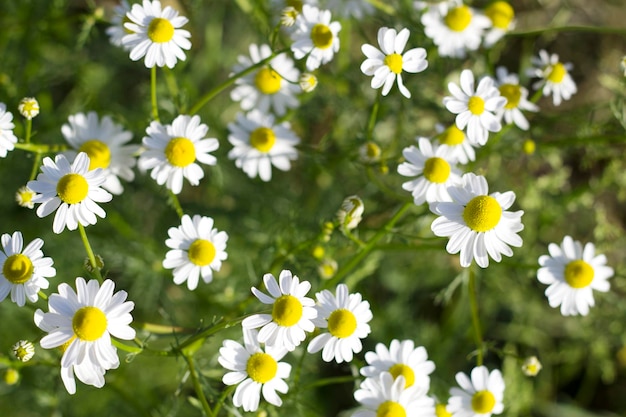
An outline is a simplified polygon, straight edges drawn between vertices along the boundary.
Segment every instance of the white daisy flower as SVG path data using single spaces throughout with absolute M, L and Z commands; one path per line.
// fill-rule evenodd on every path
M 6 234 L 1 235 L 2 250 L 0 254 L 0 301 L 4 300 L 10 292 L 11 300 L 21 307 L 25 305 L 25 299 L 35 303 L 38 298 L 39 289 L 47 289 L 49 285 L 47 278 L 55 277 L 56 273 L 52 258 L 43 256 L 41 249 L 44 243 L 42 239 L 36 238 L 24 248 L 23 238 L 21 232 L 17 231 L 12 235 Z
M 426 137 L 417 137 L 418 147 L 412 145 L 403 149 L 402 154 L 406 160 L 397 167 L 398 174 L 409 177 L 418 177 L 402 184 L 403 189 L 412 193 L 415 205 L 420 205 L 425 202 L 431 203 L 439 201 L 452 201 L 447 189 L 450 185 L 457 185 L 461 183 L 461 172 L 455 167 L 456 161 L 451 156 L 447 148 L 441 146 L 433 145 Z
M 145 67 L 150 68 L 155 66 L 173 68 L 178 60 L 184 61 L 186 57 L 184 50 L 188 50 L 192 47 L 189 39 L 191 35 L 189 31 L 180 28 L 189 21 L 185 16 L 179 16 L 178 11 L 167 5 L 163 10 L 159 0 L 143 0 L 143 5 L 133 4 L 132 8 L 126 15 L 130 22 L 124 23 L 124 28 L 131 32 L 122 38 L 122 44 L 124 48 L 130 50 L 130 60 L 137 61 L 145 56 Z
M 291 35 L 293 42 L 291 49 L 296 59 L 301 59 L 306 57 L 306 67 L 308 71 L 312 71 L 318 68 L 320 65 L 328 63 L 339 49 L 340 45 L 338 33 L 341 29 L 341 24 L 335 21 L 331 22 L 331 12 L 328 10 L 321 10 L 315 7 L 305 4 L 302 9 L 302 13 L 298 15 L 296 23 L 296 28 Z
M 382 372 L 389 372 L 395 378 L 403 376 L 405 380 L 405 388 L 415 385 L 429 389 L 430 385 L 430 379 L 429 375 L 435 370 L 435 363 L 429 360 L 426 349 L 421 346 L 416 348 L 412 340 L 406 340 L 400 341 L 395 339 L 390 342 L 389 348 L 382 343 L 378 343 L 375 347 L 375 351 L 370 351 L 365 354 L 365 359 L 368 365 L 360 369 L 361 375 L 370 378 L 378 378 Z
M 106 29 L 106 33 L 109 37 L 109 40 L 112 45 L 126 49 L 128 49 L 128 46 L 123 46 L 122 38 L 132 32 L 125 28 L 123 24 L 130 22 L 129 18 L 126 15 L 131 9 L 127 0 L 120 0 L 120 2 L 114 7 L 112 16 L 110 20 L 111 25 Z
M 151 170 L 151 177 L 160 185 L 165 184 L 174 194 L 178 194 L 182 191 L 183 177 L 187 179 L 192 186 L 197 186 L 204 175 L 203 169 L 195 161 L 208 165 L 215 165 L 218 159 L 208 153 L 214 151 L 220 146 L 218 140 L 214 138 L 205 138 L 209 128 L 206 124 L 201 123 L 199 116 L 180 115 L 173 120 L 171 125 L 164 125 L 154 120 L 146 130 L 147 136 L 143 137 L 142 143 L 147 149 L 139 156 L 138 167 L 142 170 Z
M 188 215 L 183 215 L 181 219 L 181 226 L 169 228 L 168 233 L 169 237 L 164 243 L 173 250 L 168 251 L 163 262 L 163 268 L 173 269 L 174 283 L 179 285 L 186 281 L 189 290 L 196 290 L 200 276 L 206 284 L 213 280 L 213 271 L 219 271 L 223 261 L 227 259 L 226 244 L 228 237 L 227 232 L 219 231 L 213 227 L 215 221 L 211 218 L 194 214 L 193 218 Z
M 25 340 L 20 340 L 12 346 L 11 350 L 12 350 L 14 357 L 18 360 L 22 362 L 27 362 L 31 360 L 35 354 L 35 348 L 32 342 Z
M 467 137 L 473 144 L 483 146 L 487 141 L 489 132 L 498 132 L 503 128 L 495 115 L 507 102 L 506 98 L 502 97 L 498 89 L 494 84 L 494 80 L 490 77 L 483 77 L 475 88 L 475 79 L 471 70 L 465 68 L 460 75 L 460 87 L 451 81 L 447 86 L 452 96 L 444 97 L 443 103 L 450 112 L 457 115 L 455 121 L 458 128 L 462 130 L 466 129 Z
M 497 78 L 496 83 L 501 95 L 507 99 L 506 104 L 496 112 L 496 116 L 501 121 L 503 117 L 507 124 L 513 123 L 522 130 L 528 130 L 529 125 L 528 121 L 521 110 L 536 112 L 539 110 L 538 106 L 528 100 L 528 90 L 524 87 L 520 86 L 518 74 L 509 73 L 505 67 L 500 66 L 496 68 L 496 74 Z
M 44 158 L 40 173 L 35 180 L 28 182 L 27 187 L 39 194 L 32 198 L 32 202 L 40 204 L 36 212 L 39 217 L 43 218 L 56 211 L 53 223 L 53 233 L 61 233 L 66 226 L 68 230 L 75 230 L 79 223 L 84 226 L 96 224 L 98 217 L 104 218 L 107 214 L 97 203 L 103 203 L 111 201 L 112 195 L 100 186 L 106 181 L 106 173 L 100 168 L 89 170 L 90 161 L 88 155 L 84 152 L 79 152 L 71 165 L 64 154 L 56 155 L 54 162 L 50 157 Z
M 549 96 L 551 93 L 553 97 L 553 103 L 556 107 L 561 104 L 562 100 L 569 100 L 577 91 L 577 87 L 569 72 L 573 69 L 572 63 L 560 63 L 558 54 L 549 54 L 544 50 L 539 50 L 539 57 L 532 57 L 533 68 L 528 71 L 528 76 L 542 78 L 533 84 L 533 88 L 537 90 L 541 88 L 543 96 Z
M 229 133 L 228 140 L 235 147 L 228 152 L 229 159 L 234 159 L 237 167 L 242 169 L 250 178 L 254 178 L 258 175 L 263 181 L 270 181 L 272 176 L 272 166 L 282 171 L 288 171 L 291 167 L 291 161 L 297 159 L 298 153 L 295 147 L 301 141 L 291 130 L 289 122 L 275 123 L 274 115 L 262 113 L 256 109 L 245 115 L 241 113 L 237 115 L 237 121 L 228 125 Z
M 537 277 L 540 282 L 549 286 L 545 291 L 550 306 L 554 308 L 560 306 L 561 314 L 565 316 L 576 315 L 587 315 L 590 307 L 594 306 L 593 290 L 607 292 L 611 286 L 608 280 L 614 273 L 613 268 L 606 266 L 607 260 L 604 254 L 595 255 L 595 245 L 589 242 L 582 246 L 581 242 L 575 241 L 569 236 L 565 236 L 560 246 L 552 242 L 548 247 L 549 255 L 542 255 L 539 259 L 540 268 L 537 273 Z
M 235 83 L 236 87 L 231 92 L 230 97 L 235 101 L 240 102 L 241 108 L 245 111 L 256 109 L 264 113 L 274 112 L 277 116 L 282 116 L 290 109 L 298 107 L 299 101 L 294 95 L 300 91 L 297 82 L 300 76 L 299 70 L 295 67 L 292 59 L 284 52 L 275 57 L 266 65 L 256 71 L 237 79 Z M 242 71 L 271 56 L 272 51 L 269 45 L 261 45 L 251 44 L 249 48 L 250 57 L 238 55 L 238 63 L 234 68 L 235 73 Z
M 462 185 L 449 187 L 448 191 L 453 201 L 449 202 L 440 202 L 431 204 L 431 210 L 440 216 L 432 222 L 431 229 L 435 235 L 450 238 L 445 249 L 451 254 L 460 253 L 460 263 L 462 267 L 469 267 L 473 258 L 480 267 L 485 268 L 489 265 L 489 256 L 497 262 L 501 262 L 501 255 L 512 256 L 513 252 L 509 246 L 521 247 L 522 239 L 516 234 L 525 228 L 521 222 L 522 211 L 511 212 L 507 211 L 515 201 L 515 193 L 511 191 L 503 193 L 496 192 L 488 195 L 488 185 L 485 178 L 471 173 L 465 173 L 462 178 Z
M 139 145 L 126 145 L 132 138 L 132 133 L 123 129 L 121 125 L 114 123 L 110 116 L 104 116 L 100 120 L 96 112 L 90 112 L 86 114 L 78 113 L 69 117 L 69 124 L 64 124 L 60 130 L 67 141 L 76 151 L 64 152 L 69 159 L 74 158 L 78 152 L 86 152 L 90 159 L 89 170 L 101 167 L 107 177 L 102 187 L 113 194 L 118 195 L 124 191 L 119 178 L 129 181 L 134 180 L 134 173 L 132 169 L 136 163 L 134 156 L 139 150 Z
M 494 1 L 487 6 L 484 11 L 485 15 L 490 19 L 492 25 L 485 35 L 484 44 L 488 48 L 492 46 L 510 31 L 515 28 L 515 15 L 514 10 L 508 2 L 504 1 Z
M 363 301 L 360 293 L 348 294 L 348 287 L 344 284 L 339 284 L 336 289 L 336 296 L 327 290 L 316 293 L 317 302 L 316 307 L 318 313 L 314 323 L 318 328 L 327 328 L 328 332 L 321 333 L 311 340 L 307 348 L 308 353 L 315 353 L 322 350 L 322 358 L 326 363 L 334 360 L 338 363 L 352 361 L 354 353 L 359 353 L 362 349 L 361 339 L 365 338 L 371 331 L 368 323 L 373 318 L 368 301 Z
M 470 161 L 474 161 L 476 156 L 474 146 L 469 140 L 465 132 L 461 130 L 454 123 L 446 128 L 442 124 L 437 124 L 436 127 L 437 134 L 435 137 L 436 141 L 445 149 L 449 152 L 450 157 L 456 160 L 461 164 L 466 164 Z
M 11 112 L 6 111 L 6 106 L 4 103 L 0 103 L 0 157 L 6 157 L 8 152 L 13 150 L 14 146 L 17 142 L 18 138 L 14 135 L 13 130 L 15 126 L 13 122 L 13 116 Z
M 377 377 L 365 379 L 361 384 L 359 389 L 354 393 L 354 397 L 363 407 L 352 414 L 352 417 L 379 417 L 383 416 L 424 417 L 435 417 L 435 403 L 433 399 L 427 396 L 428 387 L 415 385 L 406 388 L 406 382 L 404 376 L 400 375 L 396 379 L 388 372 L 382 372 Z
M 61 368 L 69 368 L 73 366 L 73 370 L 82 381 L 81 374 L 89 381 L 100 381 L 104 370 L 113 369 L 120 366 L 116 348 L 111 344 L 111 336 L 125 340 L 132 340 L 135 336 L 135 330 L 128 325 L 133 321 L 130 312 L 134 307 L 134 302 L 126 301 L 127 293 L 123 290 L 114 294 L 114 282 L 108 279 L 100 285 L 97 280 L 86 281 L 80 276 L 76 280 L 76 292 L 67 284 L 63 283 L 59 285 L 57 293 L 51 295 L 48 300 L 49 312 L 45 313 L 38 309 L 35 313 L 35 322 L 38 327 L 49 333 L 39 341 L 43 349 L 51 349 L 61 346 L 65 348 L 61 361 Z
M 15 195 L 16 202 L 22 207 L 28 208 L 30 209 L 34 208 L 33 198 L 38 194 L 26 186 L 21 186 L 17 191 Z
M 439 55 L 443 57 L 464 58 L 467 51 L 473 51 L 479 49 L 484 31 L 491 26 L 491 20 L 465 4 L 460 0 L 451 0 L 430 6 L 421 18 L 421 23 L 425 26 L 424 31 L 427 36 L 432 39 L 438 50 Z
M 454 387 L 450 389 L 450 397 L 448 403 L 447 410 L 451 413 L 453 417 L 488 417 L 494 414 L 501 414 L 504 408 L 503 399 L 505 384 L 500 371 L 496 370 L 489 372 L 485 366 L 477 366 L 471 372 L 471 379 L 464 373 L 460 372 L 456 374 L 456 380 L 461 389 Z
M 255 314 L 243 320 L 242 325 L 245 329 L 254 329 L 261 328 L 258 335 L 258 341 L 269 346 L 282 347 L 292 352 L 306 337 L 306 332 L 312 332 L 315 328 L 312 320 L 317 317 L 317 311 L 314 306 L 314 300 L 306 296 L 312 285 L 307 281 L 300 282 L 298 276 L 293 276 L 289 270 L 282 270 L 279 276 L 279 283 L 271 273 L 264 275 L 263 280 L 269 296 L 253 287 L 251 292 L 264 304 L 273 306 L 271 314 Z
M 375 9 L 373 5 L 366 0 L 327 0 L 326 7 L 339 16 L 347 19 L 352 18 L 359 20 L 374 13 Z
M 410 98 L 411 94 L 408 89 L 404 86 L 401 73 L 404 71 L 412 73 L 417 73 L 426 69 L 428 65 L 426 58 L 426 50 L 423 48 L 414 48 L 409 50 L 402 54 L 408 40 L 410 33 L 408 29 L 404 28 L 398 34 L 394 28 L 381 27 L 378 32 L 378 42 L 380 50 L 372 45 L 368 44 L 362 45 L 361 49 L 367 58 L 361 65 L 361 70 L 365 75 L 372 76 L 371 87 L 375 89 L 382 87 L 382 95 L 386 96 L 396 80 L 400 91 L 405 98 Z

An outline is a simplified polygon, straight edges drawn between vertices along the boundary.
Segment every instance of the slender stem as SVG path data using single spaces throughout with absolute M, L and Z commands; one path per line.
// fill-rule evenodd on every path
M 585 32 L 589 33 L 612 34 L 626 34 L 626 29 L 614 27 L 586 26 L 573 26 L 559 26 L 537 29 L 514 31 L 507 33 L 506 36 L 533 36 L 545 34 L 552 32 Z
M 42 154 L 40 153 L 36 153 L 33 162 L 33 164 L 30 175 L 29 180 L 34 180 L 36 176 L 41 164 Z
M 96 260 L 95 256 L 88 239 L 83 225 L 78 222 L 78 228 L 84 245 L 87 253 L 90 264 L 93 270 L 93 273 L 100 283 L 102 283 L 103 279 L 98 266 Z
M 30 143 L 30 141 L 32 130 L 32 119 L 28 118 L 30 119 L 26 119 L 25 123 L 26 125 L 25 140 L 24 138 L 25 143 Z
M 184 214 L 184 212 L 181 205 L 179 200 L 176 194 L 174 194 L 171 190 L 169 191 L 170 195 L 170 200 L 172 205 L 176 212 L 180 219 Z
M 152 112 L 152 116 L 154 121 L 159 121 L 158 107 L 157 98 L 157 93 L 156 89 L 157 83 L 156 81 L 157 77 L 157 67 L 153 66 L 151 69 L 151 94 Z
M 39 290 L 38 293 L 39 297 L 40 297 L 45 300 L 48 300 L 48 297 L 43 291 Z
M 15 148 L 29 152 L 38 153 L 56 153 L 64 151 L 68 149 L 68 146 L 64 144 L 55 144 L 51 145 L 45 144 L 39 144 L 20 142 L 15 143 Z
M 477 366 L 481 366 L 483 363 L 483 341 L 478 309 L 477 294 L 475 280 L 475 273 L 471 266 L 468 270 L 469 277 L 468 284 L 468 289 L 473 329 L 474 329 L 474 336 L 477 347 Z
M 368 122 L 366 134 L 366 141 L 372 141 L 373 132 L 376 123 L 380 102 L 380 94 L 378 94 L 374 103 L 373 103 Z
M 207 400 L 203 390 L 197 373 L 193 361 L 193 357 L 183 354 L 182 354 L 188 365 L 193 385 L 199 400 L 202 405 L 204 412 L 207 417 L 213 417 L 214 415 Z
M 213 414 L 216 417 L 218 416 L 222 406 L 226 398 L 236 389 L 236 385 L 231 385 L 233 386 L 229 386 L 225 389 L 223 391 L 214 407 Z
M 201 331 L 197 334 L 189 338 L 183 342 L 178 346 L 178 350 L 182 351 L 185 348 L 191 345 L 197 341 L 201 339 L 205 339 L 220 331 L 221 330 L 237 325 L 243 321 L 247 316 L 243 316 L 229 321 L 224 321 L 218 322 L 211 326 Z

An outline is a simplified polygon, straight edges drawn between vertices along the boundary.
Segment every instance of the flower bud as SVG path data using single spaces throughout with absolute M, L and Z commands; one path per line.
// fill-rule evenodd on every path
M 525 359 L 522 368 L 522 372 L 527 376 L 533 377 L 537 375 L 542 368 L 542 366 L 540 362 L 536 356 L 532 356 Z
M 308 93 L 313 91 L 316 87 L 318 83 L 317 77 L 314 75 L 310 73 L 304 73 L 300 76 L 299 80 L 299 84 L 301 88 L 303 91 Z
M 298 15 L 298 11 L 293 7 L 289 6 L 289 7 L 284 8 L 281 13 L 280 24 L 286 27 L 290 27 L 294 25 L 296 21 Z
M 22 362 L 27 362 L 33 357 L 35 353 L 35 349 L 33 343 L 25 340 L 21 340 L 12 346 L 12 351 L 15 357 Z
M 30 120 L 38 115 L 40 109 L 38 101 L 32 97 L 25 97 L 19 102 L 18 109 L 22 116 L 29 120 Z
M 340 224 L 348 230 L 356 228 L 362 219 L 362 215 L 364 211 L 364 205 L 362 201 L 359 197 L 355 195 L 346 198 L 343 202 L 340 209 L 337 213 L 337 216 Z

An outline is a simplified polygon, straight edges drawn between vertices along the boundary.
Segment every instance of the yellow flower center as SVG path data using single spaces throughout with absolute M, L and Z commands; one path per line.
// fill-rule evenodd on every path
M 216 254 L 216 250 L 214 245 L 210 241 L 202 239 L 196 239 L 190 246 L 188 250 L 188 257 L 190 261 L 194 264 L 198 266 L 205 266 L 210 264 L 214 259 Z
M 319 49 L 325 49 L 329 48 L 332 44 L 333 38 L 333 34 L 329 27 L 323 24 L 318 23 L 312 28 L 311 33 L 311 39 L 315 47 Z
M 356 318 L 353 313 L 346 309 L 337 309 L 331 313 L 328 319 L 328 328 L 331 335 L 340 338 L 345 338 L 351 336 L 354 332 L 356 330 L 357 324 Z
M 372 142 L 368 142 L 365 146 L 365 153 L 368 159 L 374 160 L 380 157 L 381 153 L 381 149 L 376 143 Z
M 74 335 L 67 341 L 58 347 L 61 352 L 62 353 L 63 353 L 68 349 L 70 345 L 76 338 L 76 336 Z
M 549 74 L 547 78 L 547 80 L 557 84 L 562 82 L 563 79 L 567 73 L 567 69 L 565 67 L 562 63 L 558 62 L 551 69 Z
M 444 19 L 445 24 L 452 30 L 458 32 L 462 31 L 470 24 L 472 17 L 472 12 L 468 6 L 462 5 L 463 6 L 456 7 L 450 10 Z
M 479 232 L 485 232 L 492 229 L 499 223 L 502 213 L 502 208 L 495 198 L 490 196 L 482 195 L 474 198 L 468 202 L 463 211 L 463 218 L 468 227 L 473 230 Z
M 107 318 L 103 311 L 96 307 L 88 306 L 77 310 L 72 319 L 72 327 L 75 335 L 82 341 L 94 341 L 102 337 L 107 328 Z
M 485 10 L 485 15 L 491 20 L 494 27 L 500 29 L 505 30 L 509 28 L 510 24 L 514 18 L 514 11 L 510 4 L 504 1 L 496 1 L 488 6 Z
M 107 168 L 110 164 L 111 158 L 111 154 L 110 149 L 107 144 L 101 141 L 96 139 L 92 139 L 85 142 L 79 147 L 79 152 L 86 152 L 90 159 L 89 171 L 98 168 Z
M 170 140 L 165 149 L 164 153 L 170 164 L 176 167 L 186 167 L 195 161 L 196 157 L 196 153 L 194 143 L 190 140 L 184 137 L 177 137 Z
M 566 282 L 573 288 L 577 289 L 587 287 L 593 281 L 594 275 L 594 271 L 593 267 L 583 260 L 575 260 L 568 263 L 565 268 L 564 275 Z
M 402 72 L 403 64 L 403 59 L 401 55 L 396 53 L 392 53 L 394 54 L 387 55 L 384 60 L 385 65 L 387 65 L 393 73 L 399 74 Z
M 505 109 L 513 109 L 518 107 L 522 94 L 521 88 L 519 85 L 511 84 L 504 84 L 499 87 L 500 94 L 507 99 L 507 103 L 505 105 Z
M 425 178 L 429 181 L 433 183 L 442 183 L 446 182 L 451 172 L 451 168 L 448 162 L 442 158 L 438 157 L 433 157 L 426 160 L 423 173 Z
M 388 370 L 395 379 L 400 376 L 403 376 L 405 379 L 405 389 L 413 385 L 415 381 L 415 375 L 412 369 L 408 366 L 404 364 L 399 363 L 394 365 Z
M 376 417 L 406 417 L 406 411 L 402 405 L 396 402 L 392 401 L 386 401 L 379 405 L 376 413 Z
M 147 32 L 149 39 L 156 43 L 164 43 L 168 42 L 173 38 L 175 29 L 169 20 L 162 18 L 154 18 L 150 23 Z
M 272 129 L 265 127 L 260 127 L 251 132 L 250 137 L 250 144 L 256 149 L 261 152 L 266 153 L 270 151 L 273 147 L 276 141 L 276 137 Z
M 28 205 L 28 203 L 30 203 L 32 199 L 35 195 L 35 193 L 29 189 L 24 189 L 26 190 L 19 190 L 18 193 L 19 198 L 17 202 L 21 205 Z
M 71 204 L 75 204 L 81 202 L 88 195 L 89 185 L 86 179 L 82 175 L 75 173 L 65 174 L 58 182 L 56 189 L 58 196 L 64 203 Z
M 267 353 L 257 352 L 250 356 L 246 365 L 246 371 L 250 378 L 254 381 L 262 384 L 268 382 L 274 378 L 277 372 L 278 365 L 275 359 Z
M 474 115 L 479 115 L 483 113 L 484 111 L 485 103 L 483 99 L 481 97 L 477 96 L 473 96 L 469 98 L 468 103 L 468 108 L 470 112 Z
M 298 323 L 303 313 L 303 307 L 300 301 L 295 297 L 291 295 L 284 295 L 278 298 L 277 298 L 273 305 L 272 314 L 273 321 L 277 323 L 279 326 L 290 327 Z
M 281 78 L 279 74 L 270 68 L 265 67 L 258 71 L 255 77 L 254 81 L 257 88 L 260 92 L 266 95 L 272 95 L 276 93 L 280 90 L 281 86 Z
M 536 150 L 536 146 L 535 142 L 531 139 L 526 139 L 523 143 L 522 148 L 524 152 L 528 155 L 532 155 L 535 151 Z
M 441 144 L 444 144 L 450 146 L 460 145 L 465 139 L 465 135 L 463 131 L 459 129 L 456 125 L 452 125 L 442 132 L 438 138 Z
M 490 391 L 486 390 L 482 390 L 475 393 L 472 398 L 471 402 L 472 408 L 475 413 L 481 414 L 485 414 L 491 412 L 496 404 L 496 400 L 494 396 Z
M 13 284 L 22 284 L 28 281 L 32 276 L 34 269 L 32 262 L 29 257 L 23 254 L 13 254 L 5 260 L 2 270 L 4 277 Z
M 437 404 L 435 407 L 435 411 L 436 417 L 452 417 L 452 413 L 448 412 L 445 404 Z

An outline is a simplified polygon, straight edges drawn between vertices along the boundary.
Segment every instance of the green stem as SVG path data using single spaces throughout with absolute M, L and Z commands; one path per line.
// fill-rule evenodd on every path
M 182 351 L 185 348 L 191 345 L 197 341 L 201 339 L 205 339 L 222 330 L 239 324 L 248 316 L 244 316 L 228 321 L 219 321 L 215 324 L 201 331 L 197 334 L 189 338 L 183 342 L 178 346 L 178 350 Z
M 175 194 L 170 190 L 169 189 L 170 199 L 171 203 L 176 212 L 180 219 L 184 215 L 184 211 L 176 194 Z
M 26 119 L 25 123 L 26 125 L 25 140 L 24 138 L 25 143 L 30 143 L 31 134 L 32 130 L 32 119 Z
M 29 152 L 42 154 L 49 153 L 58 153 L 67 150 L 68 146 L 64 144 L 56 144 L 52 145 L 42 144 L 27 143 L 23 142 L 19 142 L 15 144 L 15 148 Z
M 78 228 L 84 245 L 87 253 L 90 264 L 93 270 L 93 273 L 100 283 L 102 283 L 103 279 L 98 266 L 97 265 L 96 259 L 86 234 L 84 226 L 78 222 Z
M 236 385 L 231 385 L 233 386 L 229 386 L 225 389 L 223 391 L 214 407 L 213 414 L 216 417 L 218 416 L 222 406 L 226 398 L 236 389 Z
M 33 164 L 30 175 L 29 180 L 34 180 L 36 176 L 41 164 L 42 154 L 40 153 L 36 153 L 33 162 Z
M 622 35 L 626 34 L 626 29 L 622 28 L 599 27 L 589 26 L 573 26 L 559 26 L 546 28 L 521 31 L 513 31 L 506 34 L 506 36 L 534 36 L 546 34 L 552 32 L 584 32 L 589 33 L 612 34 L 618 34 Z
M 183 354 L 182 354 L 188 365 L 193 385 L 199 400 L 203 408 L 204 412 L 207 417 L 213 417 L 214 415 L 207 400 L 203 390 L 197 373 L 193 361 L 193 357 Z
M 151 69 L 151 94 L 152 112 L 152 116 L 154 121 L 159 121 L 158 107 L 157 98 L 157 93 L 156 89 L 157 83 L 156 81 L 157 77 L 157 67 L 153 66 Z
M 475 280 L 475 273 L 471 266 L 468 270 L 469 277 L 468 284 L 468 294 L 469 294 L 472 323 L 474 331 L 474 336 L 477 347 L 477 366 L 481 366 L 483 363 L 483 341 L 478 309 L 477 294 Z
M 366 134 L 366 141 L 372 141 L 373 132 L 376 122 L 380 103 L 380 99 L 381 95 L 378 94 L 374 103 L 373 103 L 368 122 Z

